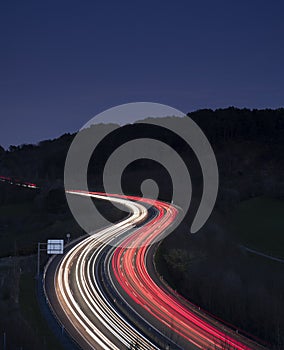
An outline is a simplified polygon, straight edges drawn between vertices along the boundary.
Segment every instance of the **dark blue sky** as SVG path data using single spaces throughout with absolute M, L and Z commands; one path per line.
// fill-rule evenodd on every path
M 284 80 L 284 4 L 283 0 L 267 1 L 256 0 L 222 1 L 117 1 L 22 1 L 9 0 L 0 2 L 0 51 L 0 110 L 1 118 L 0 145 L 30 143 L 59 136 L 63 133 L 78 130 L 86 121 L 99 112 L 118 104 L 139 101 L 147 101 L 165 103 L 186 112 L 202 108 L 215 108 L 231 106 L 254 108 L 275 108 L 283 106 Z

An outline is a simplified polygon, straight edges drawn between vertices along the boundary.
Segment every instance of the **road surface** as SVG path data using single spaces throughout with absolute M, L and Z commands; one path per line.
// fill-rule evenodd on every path
M 163 202 L 129 196 L 107 195 L 103 193 L 93 192 L 69 191 L 69 195 L 90 196 L 115 202 L 125 206 L 131 214 L 120 222 L 103 229 L 96 234 L 83 239 L 70 246 L 63 257 L 57 256 L 52 259 L 45 271 L 44 278 L 45 291 L 49 304 L 55 315 L 70 335 L 82 349 L 183 349 L 263 349 L 260 345 L 226 327 L 177 295 L 158 278 L 152 258 L 156 248 L 155 240 L 160 237 L 178 216 L 178 209 L 174 206 Z

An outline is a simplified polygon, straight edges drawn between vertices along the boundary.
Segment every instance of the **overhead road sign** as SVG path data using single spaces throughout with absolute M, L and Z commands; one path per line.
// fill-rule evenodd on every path
M 49 239 L 47 243 L 47 253 L 50 254 L 63 254 L 64 244 L 64 240 Z

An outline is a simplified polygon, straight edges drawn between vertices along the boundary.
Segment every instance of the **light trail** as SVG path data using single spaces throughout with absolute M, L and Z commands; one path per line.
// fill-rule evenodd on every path
M 80 242 L 67 252 L 57 267 L 54 277 L 54 286 L 60 309 L 54 311 L 60 320 L 62 311 L 70 324 L 64 325 L 72 337 L 76 332 L 84 341 L 85 349 L 129 349 L 132 344 L 139 343 L 139 349 L 159 349 L 167 340 L 171 348 L 182 349 L 179 346 L 162 334 L 165 326 L 181 338 L 186 349 L 235 349 L 239 350 L 262 349 L 262 347 L 242 336 L 236 334 L 231 330 L 207 315 L 197 311 L 193 305 L 183 303 L 171 293 L 156 282 L 148 270 L 147 261 L 152 260 L 151 249 L 152 244 L 174 221 L 178 214 L 177 208 L 167 203 L 131 196 L 113 195 L 96 192 L 66 191 L 71 195 L 89 196 L 118 203 L 125 206 L 129 211 L 131 215 L 120 222 L 104 229 Z M 129 310 L 141 319 L 136 324 L 130 321 Z M 154 215 L 149 217 L 146 207 L 153 207 Z M 128 306 L 128 311 L 123 315 L 123 307 L 120 303 Z M 114 241 L 120 247 L 109 247 Z M 151 331 L 145 331 L 145 326 L 151 327 Z M 102 275 L 99 274 L 99 266 L 102 266 Z M 143 317 L 138 310 L 144 309 Z M 161 336 L 161 341 L 157 340 L 157 336 Z M 116 296 L 114 301 L 112 295 Z
M 102 230 L 97 235 L 89 237 L 78 244 L 74 247 L 65 255 L 57 269 L 54 278 L 54 282 L 57 298 L 64 312 L 73 326 L 89 346 L 90 348 L 97 349 L 98 346 L 103 349 L 127 349 L 132 344 L 139 340 L 140 349 L 159 349 L 151 341 L 147 339 L 125 319 L 118 315 L 114 306 L 106 299 L 99 286 L 98 282 L 92 283 L 93 280 L 90 271 L 90 267 L 89 256 L 94 254 L 98 256 L 102 249 L 116 236 L 125 234 L 136 225 L 147 218 L 147 209 L 140 204 L 131 202 L 121 198 L 111 198 L 111 202 L 116 202 L 125 206 L 132 214 L 131 216 L 122 221 L 117 224 Z M 98 193 L 90 195 L 96 198 L 103 199 L 108 198 Z M 70 271 L 75 270 L 75 279 L 72 283 Z M 74 191 L 70 191 L 69 194 L 79 194 Z M 81 195 L 87 195 L 82 192 Z
M 152 279 L 147 270 L 146 265 L 147 253 L 152 242 L 177 216 L 177 210 L 168 204 L 154 201 L 152 203 L 159 211 L 158 217 L 152 222 L 143 226 L 139 232 L 137 232 L 126 239 L 127 246 L 131 244 L 139 247 L 143 243 L 143 247 L 134 249 L 118 248 L 114 251 L 112 262 L 112 267 L 114 271 L 116 279 L 130 298 L 134 299 L 136 303 L 145 307 L 150 314 L 178 334 L 183 337 L 196 346 L 201 349 L 222 349 L 226 346 L 231 349 L 250 349 L 250 347 L 245 345 L 222 332 L 182 305 L 178 300 L 168 293 L 160 288 Z M 153 228 L 154 225 L 159 225 L 157 229 Z M 149 199 L 147 204 L 151 204 Z
M 2 176 L 0 176 L 0 181 L 6 183 L 11 184 L 9 185 L 14 185 L 28 188 L 33 189 L 37 189 L 39 188 L 36 184 L 28 182 L 26 182 L 16 179 L 12 177 Z

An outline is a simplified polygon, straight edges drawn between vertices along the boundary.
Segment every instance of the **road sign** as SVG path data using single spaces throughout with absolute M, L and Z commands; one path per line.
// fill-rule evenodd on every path
M 64 242 L 64 240 L 60 240 L 50 239 L 47 243 L 47 253 L 50 254 L 63 254 Z

